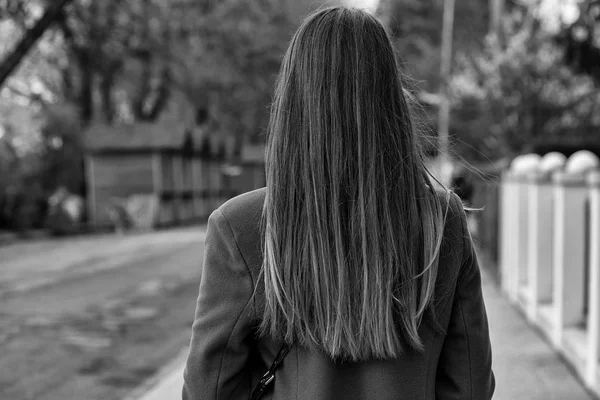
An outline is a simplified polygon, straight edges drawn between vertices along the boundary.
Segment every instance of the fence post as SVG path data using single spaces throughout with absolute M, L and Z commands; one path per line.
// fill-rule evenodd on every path
M 600 354 L 600 172 L 594 172 L 589 175 L 587 180 L 590 193 L 590 224 L 589 247 L 589 266 L 590 270 L 589 283 L 588 337 L 589 343 L 585 380 L 586 385 L 591 388 L 595 388 L 598 383 L 598 361 Z
M 500 212 L 501 226 L 501 266 L 500 271 L 501 287 L 508 297 L 512 299 L 514 259 L 514 239 L 513 235 L 514 227 L 514 220 L 515 214 L 513 210 L 514 188 L 514 184 L 512 175 L 510 171 L 504 171 L 502 175 L 501 186 L 501 208 Z
M 538 308 L 539 301 L 551 300 L 551 274 L 547 267 L 543 258 L 551 246 L 547 246 L 548 238 L 551 231 L 548 226 L 552 219 L 547 217 L 551 212 L 551 196 L 548 196 L 547 186 L 543 180 L 543 174 L 536 174 L 531 177 L 529 192 L 528 216 L 529 220 L 528 242 L 529 242 L 528 256 L 530 291 L 530 300 L 527 305 L 526 313 L 529 320 L 534 322 L 537 318 Z
M 530 286 L 529 275 L 528 255 L 529 243 L 529 229 L 528 206 L 529 184 L 527 176 L 520 176 L 516 182 L 517 186 L 516 199 L 517 204 L 516 211 L 516 230 L 514 233 L 517 250 L 516 254 L 517 258 L 517 269 L 518 267 L 516 287 L 518 299 L 519 303 L 526 307 L 529 302 L 530 295 L 529 290 Z
M 556 228 L 554 234 L 554 268 L 553 291 L 555 303 L 555 327 L 552 341 L 561 348 L 566 348 L 565 354 L 569 356 L 572 350 L 576 350 L 569 341 L 563 341 L 565 327 L 575 327 L 579 324 L 587 322 L 585 315 L 585 309 L 590 293 L 585 297 L 587 290 L 586 276 L 589 271 L 587 263 L 586 252 L 587 245 L 586 240 L 586 204 L 589 193 L 585 183 L 586 174 L 592 170 L 598 168 L 599 162 L 597 157 L 589 151 L 579 151 L 572 155 L 567 162 L 564 173 L 558 173 L 553 176 L 555 196 L 554 218 L 556 222 Z M 579 354 L 575 354 L 575 360 L 583 360 L 583 366 L 576 364 L 576 368 L 581 367 L 585 370 L 589 356 L 585 349 Z M 584 375 L 584 371 L 579 371 Z
M 530 176 L 528 218 L 529 216 L 528 262 L 530 289 L 530 300 L 527 307 L 527 315 L 530 321 L 535 322 L 539 321 L 539 307 L 543 304 L 549 305 L 552 300 L 552 252 L 554 223 L 552 218 L 553 192 L 550 177 L 552 173 L 563 168 L 566 160 L 563 154 L 552 152 L 541 158 L 538 171 Z
M 581 175 L 567 172 L 559 172 L 553 175 L 554 189 L 554 218 L 555 223 L 553 263 L 554 267 L 553 286 L 553 296 L 555 303 L 555 315 L 553 341 L 555 345 L 562 346 L 562 339 L 564 327 L 581 322 L 584 307 L 583 290 L 585 267 L 584 251 L 585 253 L 583 228 L 584 220 L 584 210 L 587 191 L 583 185 L 583 179 Z
M 510 189 L 508 193 L 507 221 L 509 225 L 508 229 L 509 261 L 507 269 L 510 282 L 507 291 L 510 301 L 517 303 L 527 302 L 528 294 L 528 255 L 527 251 L 528 247 L 527 241 L 528 237 L 528 186 L 527 177 L 536 171 L 541 157 L 536 154 L 527 154 L 515 158 L 511 164 L 510 171 Z

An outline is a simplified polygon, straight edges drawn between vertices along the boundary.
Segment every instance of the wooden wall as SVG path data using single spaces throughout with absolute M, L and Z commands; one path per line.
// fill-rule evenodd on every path
M 108 211 L 114 197 L 126 200 L 129 196 L 143 194 L 155 194 L 160 202 L 156 223 L 162 226 L 174 225 L 196 220 L 204 220 L 223 203 L 233 196 L 264 186 L 264 165 L 260 163 L 241 164 L 242 174 L 231 178 L 223 173 L 223 165 L 222 161 L 203 159 L 198 156 L 170 151 L 166 152 L 131 154 L 89 154 L 86 159 L 86 172 L 87 176 L 89 221 L 96 226 L 111 225 Z
M 88 156 L 86 160 L 88 193 L 88 209 L 90 222 L 95 225 L 106 225 L 110 224 L 108 212 L 112 198 L 126 198 L 131 195 L 138 194 L 150 194 L 154 192 L 152 154 L 118 155 L 107 155 L 97 154 Z
M 226 184 L 222 169 L 221 161 L 204 159 L 197 156 L 190 156 L 174 154 L 160 154 L 160 173 L 162 186 L 160 192 L 161 203 L 159 219 L 159 223 L 165 225 L 185 222 L 191 220 L 204 219 L 230 197 L 231 193 Z

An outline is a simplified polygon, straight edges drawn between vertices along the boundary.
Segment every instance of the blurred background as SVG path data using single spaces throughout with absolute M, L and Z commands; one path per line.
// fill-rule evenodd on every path
M 208 215 L 228 198 L 264 185 L 264 136 L 275 76 L 290 37 L 308 11 L 342 1 L 294 0 L 0 0 L 0 355 L 0 399 L 137 399 L 154 393 L 155 398 L 178 398 L 179 393 L 154 391 L 168 371 L 175 370 L 172 386 L 179 385 L 179 370 L 189 339 L 202 260 L 205 223 Z M 389 28 L 402 68 L 412 77 L 406 86 L 415 99 L 432 169 L 469 204 L 482 210 L 469 215 L 472 234 L 480 249 L 494 341 L 504 355 L 495 360 L 501 385 L 499 398 L 588 399 L 598 393 L 598 318 L 586 300 L 580 306 L 584 323 L 583 352 L 595 355 L 580 361 L 562 342 L 563 315 L 558 313 L 545 335 L 537 335 L 536 311 L 526 312 L 544 300 L 528 293 L 519 297 L 520 281 L 532 283 L 539 276 L 513 271 L 515 265 L 529 271 L 539 258 L 525 254 L 532 249 L 548 255 L 555 247 L 568 246 L 553 260 L 544 259 L 552 277 L 562 253 L 584 259 L 576 285 L 553 279 L 554 293 L 585 292 L 586 299 L 600 291 L 585 285 L 600 266 L 600 258 L 594 258 L 600 241 L 593 228 L 599 225 L 593 171 L 597 170 L 600 145 L 600 0 L 354 0 L 343 2 L 375 12 Z M 561 220 L 581 203 L 553 202 L 568 208 L 549 208 L 528 226 L 518 224 L 540 207 L 527 198 L 529 175 L 559 171 L 578 174 L 580 183 L 560 185 L 546 196 L 570 197 L 559 190 L 576 186 L 585 192 L 585 207 L 574 237 L 566 228 L 543 243 L 523 242 L 537 221 Z M 531 354 L 516 354 L 508 350 L 510 336 L 521 338 Z M 581 248 L 568 247 L 569 235 L 589 244 Z M 562 160 L 545 167 L 541 160 L 550 153 Z M 533 183 L 553 185 L 548 173 Z M 558 222 L 545 231 L 557 231 Z

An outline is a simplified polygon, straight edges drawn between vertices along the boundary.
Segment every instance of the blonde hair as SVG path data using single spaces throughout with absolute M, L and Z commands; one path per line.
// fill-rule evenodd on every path
M 330 7 L 316 12 L 305 20 L 292 39 L 281 66 L 268 129 L 266 165 L 267 185 L 262 224 L 264 260 L 261 273 L 265 288 L 265 306 L 259 332 L 285 342 L 318 346 L 331 357 L 356 361 L 378 358 L 395 358 L 407 349 L 422 350 L 423 346 L 418 330 L 425 313 L 432 308 L 445 215 L 428 171 L 413 126 L 392 44 L 382 24 L 367 12 L 347 7 Z

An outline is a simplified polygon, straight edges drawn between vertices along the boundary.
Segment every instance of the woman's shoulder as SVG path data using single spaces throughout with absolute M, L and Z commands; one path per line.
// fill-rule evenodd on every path
M 222 204 L 214 213 L 221 214 L 231 229 L 236 246 L 250 269 L 253 270 L 255 265 L 260 265 L 261 261 L 261 245 L 260 224 L 265 196 L 266 192 L 265 188 L 260 188 L 234 197 Z
M 451 191 L 437 193 L 444 218 L 443 235 L 440 249 L 439 260 L 438 273 L 436 281 L 436 297 L 437 311 L 438 315 L 445 315 L 453 295 L 456 283 L 462 267 L 465 254 L 468 244 L 468 232 L 466 229 L 466 217 L 462 203 L 456 194 Z
M 441 207 L 443 212 L 446 213 L 446 219 L 458 220 L 460 222 L 465 214 L 464 207 L 462 202 L 460 198 L 453 190 L 447 189 L 436 189 L 435 194 L 438 198 Z
M 466 215 L 463 204 L 458 195 L 451 190 L 438 190 L 436 191 L 445 221 L 444 226 L 444 241 L 447 247 L 454 249 L 462 248 L 466 242 L 467 233 Z
M 260 219 L 262 212 L 266 191 L 265 187 L 247 192 L 234 197 L 222 204 L 219 208 L 219 210 L 231 224 L 244 223 L 248 220 Z

